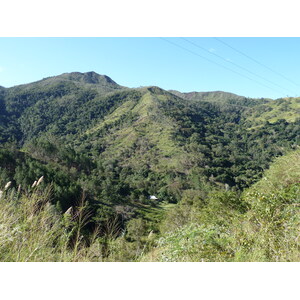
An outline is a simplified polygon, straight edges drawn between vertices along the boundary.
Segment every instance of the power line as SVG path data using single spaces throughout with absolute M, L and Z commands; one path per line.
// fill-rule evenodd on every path
M 170 41 L 165 38 L 160 37 L 160 39 L 161 39 L 179 48 L 199 57 L 223 68 L 241 76 L 258 84 L 268 88 L 268 89 L 272 89 L 270 90 L 275 91 L 281 95 L 282 95 L 282 92 L 278 91 L 277 90 L 259 82 L 247 76 L 220 64 L 201 55 L 193 51 L 175 43 Z
M 262 63 L 253 58 L 239 50 L 225 42 L 218 38 L 214 37 L 214 39 L 225 45 L 238 53 L 244 56 L 261 66 L 276 74 L 280 76 L 291 83 L 299 87 L 299 84 L 296 83 L 292 80 L 288 78 L 282 74 L 274 70 Z
M 210 54 L 222 59 L 227 62 L 230 63 L 235 66 L 249 73 L 266 81 L 284 90 L 294 93 L 294 92 L 275 83 L 255 73 L 248 69 L 243 67 L 238 64 L 228 60 L 222 56 L 210 51 L 203 47 L 198 44 L 195 43 L 185 38 L 180 38 L 187 42 L 209 53 L 211 53 Z

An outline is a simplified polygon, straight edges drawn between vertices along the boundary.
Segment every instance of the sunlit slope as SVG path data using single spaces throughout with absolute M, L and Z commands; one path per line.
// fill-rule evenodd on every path
M 283 119 L 289 122 L 295 122 L 300 116 L 300 97 L 296 98 L 283 98 L 279 99 L 260 105 L 256 106 L 252 108 L 245 114 L 246 120 L 254 126 L 260 125 L 268 121 L 270 123 L 274 123 L 281 119 Z
M 182 93 L 178 91 L 173 90 L 169 91 L 176 95 L 188 100 L 197 100 L 206 101 L 221 102 L 229 100 L 242 100 L 246 98 L 242 96 L 241 96 L 231 93 L 219 91 L 207 92 L 194 92 Z
M 164 114 L 162 107 L 163 103 L 171 99 L 180 101 L 182 100 L 158 88 L 144 88 L 139 90 L 141 97 L 135 100 L 129 99 L 123 103 L 111 113 L 107 115 L 97 124 L 84 132 L 84 139 L 90 142 L 93 148 L 100 150 L 102 157 L 109 159 L 122 159 L 122 165 L 129 165 L 135 168 L 145 164 L 149 165 L 153 169 L 160 169 L 164 170 L 167 167 L 175 167 L 180 169 L 180 166 L 187 154 L 179 144 L 174 141 L 173 137 L 178 128 L 178 124 L 173 120 Z
M 299 185 L 300 181 L 300 149 L 288 153 L 288 154 L 276 159 L 276 160 L 265 173 L 262 179 L 251 187 L 248 191 L 257 191 L 261 193 L 273 193 L 277 191 L 285 188 L 292 185 L 297 184 Z

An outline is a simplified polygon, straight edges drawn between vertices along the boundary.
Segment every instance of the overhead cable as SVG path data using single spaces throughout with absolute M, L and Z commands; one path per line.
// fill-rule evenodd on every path
M 261 66 L 276 74 L 280 76 L 291 83 L 298 87 L 300 86 L 300 85 L 295 82 L 292 80 L 288 78 L 284 75 L 272 69 L 264 64 L 260 62 L 248 55 L 239 50 L 232 46 L 220 39 L 215 37 L 214 39 L 225 45 L 238 53 L 244 56 Z
M 216 62 L 193 51 L 169 40 L 165 38 L 161 37 L 159 38 L 167 42 L 172 45 L 182 49 L 196 56 L 200 57 L 205 60 L 209 61 L 209 62 L 214 64 L 236 74 L 254 82 L 269 89 L 273 91 L 275 91 L 281 95 L 282 95 L 282 92 L 279 91 L 266 85 L 255 80 L 243 74 Z
M 279 85 L 278 84 L 273 82 L 268 79 L 261 76 L 252 71 L 247 69 L 242 66 L 227 59 L 220 55 L 210 51 L 207 49 L 201 46 L 197 43 L 195 43 L 185 38 L 180 38 L 183 40 L 195 46 L 196 47 L 201 49 L 231 64 L 251 74 L 268 82 L 282 89 L 290 92 L 295 93 L 295 92 L 288 89 Z

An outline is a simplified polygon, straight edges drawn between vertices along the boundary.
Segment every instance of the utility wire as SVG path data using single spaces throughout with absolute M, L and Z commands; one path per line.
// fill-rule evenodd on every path
M 166 38 L 161 37 L 159 38 L 179 48 L 199 57 L 223 68 L 241 76 L 258 84 L 268 88 L 268 89 L 272 89 L 270 90 L 275 91 L 281 95 L 282 95 L 282 92 L 279 91 L 266 85 L 255 80 L 247 76 L 220 64 L 199 54 L 178 44 L 177 44 L 166 39 Z
M 261 66 L 276 74 L 280 76 L 291 83 L 299 87 L 299 84 L 296 83 L 292 80 L 288 78 L 282 74 L 274 70 L 260 62 L 246 54 L 232 46 L 218 38 L 214 37 L 214 39 L 225 45 L 238 53 L 244 56 Z
M 227 62 L 230 63 L 235 66 L 249 73 L 266 81 L 284 90 L 294 93 L 294 91 L 292 91 L 277 84 L 247 69 L 241 66 L 240 65 L 229 60 L 228 60 L 222 56 L 210 51 L 203 47 L 198 44 L 195 43 L 185 38 L 180 38 L 183 40 L 209 53 L 211 53 L 210 54 L 222 59 Z

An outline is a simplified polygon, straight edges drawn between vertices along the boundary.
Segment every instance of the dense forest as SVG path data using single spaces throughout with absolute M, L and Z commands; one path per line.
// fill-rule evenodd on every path
M 47 78 L 33 83 L 7 88 L 0 87 L 0 261 L 298 261 L 300 257 L 298 237 L 300 172 L 299 156 L 300 134 L 300 98 L 254 99 L 223 92 L 201 92 L 181 93 L 177 91 L 167 91 L 155 86 L 134 88 L 120 86 L 108 77 L 91 72 L 85 73 L 75 72 Z

